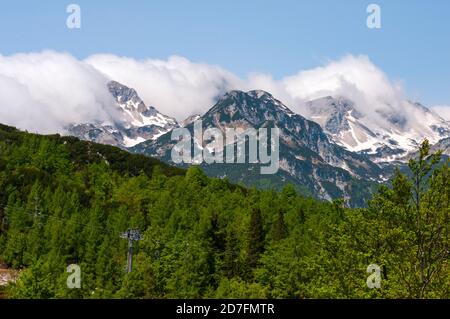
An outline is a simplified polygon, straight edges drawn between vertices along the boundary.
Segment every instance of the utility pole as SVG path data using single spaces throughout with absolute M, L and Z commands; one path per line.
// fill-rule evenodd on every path
M 127 263 L 127 271 L 129 274 L 132 270 L 132 263 L 133 245 L 133 241 L 137 241 L 142 239 L 142 237 L 139 231 L 135 229 L 128 229 L 127 231 L 123 233 L 120 237 L 128 240 L 128 244 Z
M 40 200 L 37 195 L 36 197 L 35 195 L 34 200 L 34 209 L 33 218 L 35 222 L 38 217 L 40 218 L 41 216 L 41 212 L 39 207 L 40 201 Z

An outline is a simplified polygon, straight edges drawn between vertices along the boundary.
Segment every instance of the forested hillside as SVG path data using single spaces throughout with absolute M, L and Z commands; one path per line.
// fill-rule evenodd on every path
M 208 179 L 198 167 L 191 167 L 186 171 L 171 167 L 142 155 L 133 155 L 116 148 L 59 136 L 42 136 L 21 132 L 6 126 L 0 126 L 0 262 L 20 271 L 19 281 L 6 287 L 6 297 L 13 298 L 270 298 L 437 298 L 450 297 L 450 222 L 449 215 L 450 183 L 448 163 L 438 167 L 439 154 L 429 156 L 429 145 L 424 141 L 417 160 L 410 161 L 410 177 L 398 172 L 390 187 L 382 186 L 365 209 L 347 209 L 342 201 L 321 202 L 298 195 L 293 186 L 287 184 L 281 192 L 250 189 L 231 184 L 225 179 Z M 127 241 L 119 236 L 129 228 L 140 230 L 143 239 L 135 243 L 133 272 L 126 274 Z M 81 268 L 81 289 L 68 289 L 66 266 L 77 263 Z M 367 269 L 372 263 L 381 267 L 381 288 L 369 289 L 366 282 L 369 275 Z

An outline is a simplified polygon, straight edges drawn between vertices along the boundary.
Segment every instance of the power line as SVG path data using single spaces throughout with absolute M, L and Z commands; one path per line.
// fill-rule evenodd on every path
M 30 216 L 35 220 L 38 218 L 45 217 L 52 220 L 63 223 L 68 224 L 72 223 L 82 227 L 83 228 L 87 228 L 96 229 L 100 233 L 105 234 L 116 235 L 116 232 L 105 227 L 92 225 L 84 223 L 69 219 L 66 219 L 48 214 L 43 213 L 37 210 L 28 210 L 20 206 L 19 210 L 26 214 Z M 9 224 L 9 218 L 6 216 L 4 216 L 2 222 L 4 224 Z M 8 205 L 1 205 L 0 203 L 0 207 L 7 209 L 9 208 Z M 21 228 L 27 229 L 31 229 L 33 226 L 24 226 Z

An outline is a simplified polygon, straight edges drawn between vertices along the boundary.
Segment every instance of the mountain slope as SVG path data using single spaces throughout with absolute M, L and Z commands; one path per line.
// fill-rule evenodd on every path
M 215 105 L 200 118 L 204 129 L 209 128 L 218 128 L 224 133 L 227 128 L 239 128 L 243 130 L 250 128 L 272 127 L 277 126 L 280 130 L 280 153 L 279 157 L 280 169 L 274 176 L 260 175 L 259 164 L 202 164 L 203 169 L 210 175 L 222 177 L 226 176 L 235 182 L 240 181 L 247 184 L 270 187 L 277 187 L 289 181 L 295 184 L 300 188 L 322 199 L 331 199 L 339 197 L 351 198 L 352 204 L 358 205 L 363 202 L 363 197 L 368 194 L 369 190 L 357 189 L 358 183 L 366 183 L 368 188 L 375 182 L 385 179 L 379 166 L 370 161 L 366 156 L 353 153 L 330 141 L 320 125 L 294 113 L 282 103 L 266 92 L 258 90 L 249 92 L 231 91 L 220 98 Z M 171 141 L 171 131 L 154 140 L 141 143 L 130 149 L 131 151 L 157 157 L 172 164 L 171 151 L 177 141 Z M 191 122 L 186 127 L 192 134 L 195 125 Z M 357 193 L 366 193 L 362 196 L 352 196 Z M 197 147 L 205 147 L 196 143 Z
M 71 165 L 75 168 L 92 164 L 97 164 L 106 163 L 110 169 L 119 173 L 131 176 L 137 176 L 143 173 L 151 177 L 155 167 L 158 167 L 161 172 L 167 176 L 185 175 L 185 171 L 181 169 L 168 165 L 156 159 L 140 154 L 134 154 L 113 146 L 101 144 L 89 141 L 84 141 L 72 136 L 62 136 L 58 134 L 52 135 L 40 135 L 24 132 L 10 126 L 0 124 L 0 142 L 5 143 L 10 147 L 24 147 L 23 144 L 34 139 L 36 144 L 42 141 L 55 144 L 63 150 Z M 52 158 L 46 158 L 48 165 L 58 167 L 58 162 Z M 6 163 L 0 161 L 0 172 Z M 42 149 L 43 153 L 47 152 L 47 149 Z M 25 162 L 29 158 L 23 158 Z M 29 172 L 33 176 L 33 171 Z

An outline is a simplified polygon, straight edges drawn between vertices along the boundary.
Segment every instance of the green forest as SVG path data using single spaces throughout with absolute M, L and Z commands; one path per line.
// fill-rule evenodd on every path
M 443 162 L 440 153 L 430 154 L 429 142 L 423 141 L 416 159 L 410 160 L 408 173 L 396 172 L 389 185 L 379 187 L 366 208 L 348 209 L 343 201 L 323 202 L 298 194 L 292 185 L 287 184 L 282 191 L 254 189 L 232 184 L 225 179 L 209 179 L 200 168 L 193 166 L 186 170 L 171 167 L 156 160 L 112 147 L 56 135 L 42 136 L 19 131 L 14 128 L 0 125 L 0 262 L 20 272 L 19 279 L 5 287 L 3 292 L 7 298 L 433 298 L 450 298 L 450 192 L 449 161 Z M 133 271 L 126 273 L 128 241 L 120 236 L 128 229 L 138 229 L 143 238 L 134 242 Z M 68 289 L 67 284 L 67 265 L 78 264 L 81 270 L 81 289 Z M 381 270 L 380 288 L 369 288 L 367 282 L 372 273 L 367 271 L 369 265 L 378 265 Z

